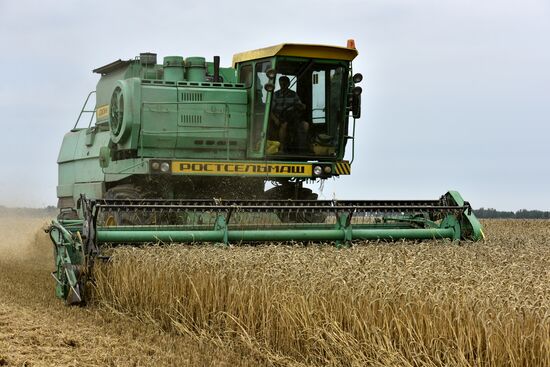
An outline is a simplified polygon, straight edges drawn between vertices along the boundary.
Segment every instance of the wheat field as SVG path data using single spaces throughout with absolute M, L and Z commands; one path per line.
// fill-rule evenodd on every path
M 237 247 L 173 245 L 116 248 L 110 261 L 97 267 L 91 302 L 85 307 L 66 307 L 54 294 L 52 246 L 43 230 L 48 219 L 35 217 L 2 217 L 0 227 L 0 366 L 318 366 L 550 366 L 550 221 L 489 220 L 484 223 L 488 240 L 480 243 L 455 243 L 442 241 L 383 243 L 359 243 L 350 248 L 337 249 L 327 244 L 284 246 L 277 244 Z
M 8 213 L 0 214 L 0 301 L 0 366 L 11 367 L 60 367 L 171 366 L 258 366 L 261 361 L 236 349 L 228 348 L 205 339 L 198 339 L 161 330 L 152 323 L 144 323 L 131 316 L 93 305 L 85 307 L 68 307 L 55 297 L 54 282 L 50 274 L 54 267 L 52 244 L 44 230 L 50 220 L 46 215 L 35 215 L 10 209 Z
M 484 221 L 488 239 L 482 243 L 455 243 L 443 241 L 383 243 L 369 242 L 357 244 L 351 248 L 339 249 L 324 244 L 285 246 L 269 244 L 231 248 L 199 245 L 146 246 L 141 248 L 122 247 L 114 250 L 110 261 L 97 267 L 92 306 L 133 317 L 145 325 L 153 325 L 164 332 L 204 341 L 250 356 L 263 365 L 301 366 L 550 366 L 550 222 L 546 221 Z

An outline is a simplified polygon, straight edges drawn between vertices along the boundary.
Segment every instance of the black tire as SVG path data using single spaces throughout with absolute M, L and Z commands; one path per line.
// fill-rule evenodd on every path
M 137 212 L 127 211 L 121 211 L 109 213 L 104 213 L 107 215 L 104 219 L 104 225 L 142 225 L 165 224 L 182 224 L 182 213 L 173 213 L 147 212 L 138 210 Z M 105 199 L 131 199 L 135 200 L 146 199 L 151 199 L 153 195 L 146 193 L 141 187 L 131 184 L 123 184 L 111 188 L 106 192 Z
M 265 191 L 264 196 L 269 200 L 317 200 L 319 194 L 313 193 L 311 189 L 302 187 L 297 189 L 291 185 L 280 185 Z
M 142 213 L 138 214 L 129 212 L 115 211 L 117 212 L 106 212 L 104 220 L 106 225 L 137 225 L 146 223 L 146 219 Z M 105 199 L 140 199 L 144 198 L 140 188 L 132 184 L 122 184 L 108 189 L 105 195 Z
M 140 188 L 132 184 L 122 184 L 108 189 L 105 195 L 105 199 L 138 199 L 143 198 Z
M 270 189 L 265 192 L 266 198 L 269 200 L 318 200 L 318 194 L 313 193 L 311 189 L 302 187 L 296 188 L 290 185 L 281 185 Z M 324 223 L 327 216 L 327 214 L 323 212 L 284 212 L 276 214 L 283 223 Z

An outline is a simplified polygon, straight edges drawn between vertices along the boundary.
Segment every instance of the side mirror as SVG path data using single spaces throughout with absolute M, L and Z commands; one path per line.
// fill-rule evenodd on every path
M 352 78 L 354 83 L 356 84 L 361 82 L 363 79 L 363 78 L 362 74 L 358 73 L 354 74 Z
M 270 79 L 274 79 L 276 76 L 276 70 L 272 68 L 271 68 L 266 71 L 266 76 Z
M 264 85 L 264 89 L 268 92 L 273 92 L 275 88 L 274 84 L 269 82 Z

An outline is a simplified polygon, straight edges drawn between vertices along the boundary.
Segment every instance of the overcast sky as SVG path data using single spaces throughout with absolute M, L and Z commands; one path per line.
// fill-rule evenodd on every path
M 73 126 L 87 93 L 95 88 L 98 76 L 90 70 L 120 58 L 129 59 L 145 51 L 157 52 L 160 60 L 168 55 L 221 57 L 223 66 L 229 66 L 234 53 L 285 42 L 345 45 L 348 38 L 354 38 L 360 54 L 354 63 L 354 71 L 364 74 L 363 116 L 357 123 L 355 156 L 352 175 L 327 182 L 321 196 L 325 198 L 392 199 L 397 198 L 420 199 L 437 198 L 449 189 L 457 189 L 473 206 L 512 210 L 524 208 L 550 210 L 550 0 L 507 1 L 503 0 L 412 1 L 402 0 L 279 1 L 275 2 L 249 1 L 218 2 L 208 1 L 54 1 L 0 0 L 0 71 L 0 124 L 3 133 L 0 148 L 0 205 L 19 206 L 55 205 L 57 173 L 56 160 L 63 135 Z

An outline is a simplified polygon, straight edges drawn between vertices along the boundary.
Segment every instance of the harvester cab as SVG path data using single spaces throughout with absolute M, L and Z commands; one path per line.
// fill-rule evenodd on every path
M 333 171 L 333 164 L 343 160 L 347 141 L 353 137 L 348 135 L 349 126 L 349 110 L 355 111 L 353 117 L 359 118 L 360 95 L 361 89 L 355 87 L 354 82 L 361 82 L 362 76 L 358 74 L 351 78 L 351 62 L 357 55 L 355 48 L 286 44 L 235 55 L 233 60 L 240 82 L 250 89 L 250 124 L 248 156 L 273 160 L 319 161 L 323 163 L 322 170 L 313 176 L 329 177 L 335 174 L 344 174 L 348 171 Z
M 456 192 L 451 191 L 434 200 L 317 200 L 317 195 L 302 184 L 351 174 L 351 162 L 345 160 L 346 148 L 353 158 L 355 119 L 361 115 L 361 74 L 353 74 L 351 62 L 358 55 L 352 41 L 346 47 L 294 44 L 283 44 L 234 55 L 232 67 L 221 68 L 218 56 L 210 63 L 202 57 L 167 56 L 159 65 L 156 54 L 144 53 L 132 60 L 118 60 L 93 71 L 101 76 L 96 89 L 95 123 L 85 128 L 74 127 L 65 135 L 58 158 L 59 178 L 57 192 L 60 215 L 49 228 L 55 251 L 56 269 L 52 274 L 57 283 L 56 294 L 70 303 L 83 302 L 86 283 L 91 277 L 95 260 L 106 256 L 105 249 L 118 244 L 136 244 L 152 242 L 200 242 L 231 243 L 267 241 L 329 241 L 341 245 L 357 240 L 428 239 L 478 240 L 484 236 L 469 204 Z M 79 117 L 89 110 L 86 102 Z

